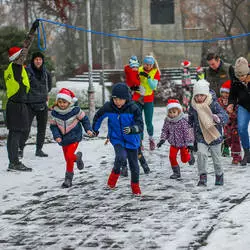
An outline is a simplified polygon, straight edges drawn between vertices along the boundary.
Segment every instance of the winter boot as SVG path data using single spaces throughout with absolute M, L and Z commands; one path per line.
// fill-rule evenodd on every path
M 114 189 L 118 180 L 118 179 L 120 175 L 121 174 L 117 174 L 113 172 L 115 171 L 112 171 L 109 177 L 107 184 L 109 188 Z
M 225 144 L 223 144 L 222 149 L 222 156 L 225 157 L 229 157 L 230 155 L 229 146 Z
M 190 166 L 191 166 L 195 164 L 195 159 L 193 151 L 190 151 L 190 157 L 191 157 L 189 161 L 188 162 Z
M 170 179 L 177 179 L 181 177 L 180 168 L 179 166 L 175 166 L 175 167 L 172 166 L 173 173 L 170 177 Z
M 81 153 L 80 151 L 76 153 L 76 161 L 77 167 L 80 171 L 81 170 L 84 168 L 84 164 L 82 160 L 82 151 Z
M 200 177 L 200 179 L 197 185 L 198 186 L 206 186 L 207 184 L 207 174 L 201 174 Z
M 153 151 L 155 148 L 155 143 L 153 138 L 150 138 L 149 141 L 150 150 Z
M 121 176 L 126 177 L 128 176 L 128 169 L 127 165 L 123 165 L 121 168 Z
M 141 167 L 142 167 L 145 174 L 149 174 L 150 172 L 150 168 L 149 168 L 145 158 L 141 152 L 139 155 L 138 153 L 138 157 Z
M 248 158 L 250 158 L 250 153 L 248 148 L 246 149 L 244 149 L 244 156 L 241 162 L 241 166 L 243 166 L 247 165 L 248 161 Z
M 216 175 L 215 181 L 215 185 L 219 185 L 221 186 L 225 183 L 224 182 L 223 174 L 219 175 Z
M 68 188 L 72 186 L 72 181 L 74 173 L 72 172 L 66 172 L 65 175 L 65 179 L 63 183 L 62 184 L 62 188 Z
M 23 158 L 23 151 L 24 150 L 20 149 L 18 151 L 18 158 L 21 159 Z
M 19 162 L 15 163 L 10 163 L 8 167 L 7 171 L 16 171 L 31 172 L 32 170 L 32 168 L 26 167 L 22 162 Z
M 131 181 L 131 186 L 132 192 L 134 195 L 139 196 L 141 195 L 141 191 L 140 188 L 139 183 L 132 183 Z
M 48 154 L 45 153 L 41 150 L 43 149 L 37 149 L 35 155 L 39 157 L 48 157 Z

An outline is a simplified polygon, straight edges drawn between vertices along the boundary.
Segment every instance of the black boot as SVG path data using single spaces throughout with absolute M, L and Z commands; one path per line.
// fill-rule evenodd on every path
M 170 177 L 170 179 L 177 179 L 181 177 L 180 168 L 179 166 L 175 166 L 175 167 L 172 166 L 173 173 Z
M 244 156 L 240 164 L 242 166 L 248 165 L 247 164 L 250 157 L 249 149 L 247 148 L 248 149 L 244 149 Z
M 195 159 L 193 151 L 190 151 L 190 155 L 191 157 L 188 163 L 189 163 L 190 167 L 191 166 L 195 164 Z
M 128 171 L 127 162 L 125 166 L 125 163 L 123 166 L 122 164 L 121 170 L 121 174 L 120 172 L 121 176 L 126 177 L 128 176 Z
M 10 163 L 8 167 L 7 171 L 16 171 L 31 172 L 32 170 L 32 168 L 26 167 L 22 162 L 19 162 L 15 163 Z
M 138 153 L 138 158 L 142 168 L 143 168 L 145 174 L 149 174 L 150 172 L 150 168 L 149 168 L 145 158 L 141 152 L 139 155 Z
M 39 157 L 48 157 L 48 154 L 44 153 L 41 149 L 37 149 L 35 155 Z
M 80 151 L 76 153 L 76 161 L 77 167 L 80 171 L 81 170 L 84 168 L 84 164 L 82 160 L 82 151 L 81 153 Z
M 19 149 L 18 152 L 18 158 L 21 159 L 23 158 L 23 149 Z
M 197 185 L 198 186 L 207 186 L 207 174 L 201 174 L 200 177 L 200 179 Z
M 72 172 L 66 172 L 65 175 L 65 179 L 63 183 L 62 184 L 62 188 L 68 188 L 72 186 L 72 182 L 74 173 Z

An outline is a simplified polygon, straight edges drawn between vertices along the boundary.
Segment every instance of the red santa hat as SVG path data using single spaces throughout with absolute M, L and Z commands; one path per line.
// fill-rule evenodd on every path
M 223 83 L 220 89 L 220 94 L 221 92 L 225 92 L 229 93 L 230 92 L 231 84 L 231 80 L 227 80 L 227 81 Z
M 62 88 L 58 93 L 56 97 L 56 100 L 61 99 L 63 99 L 71 103 L 73 103 L 77 101 L 78 99 L 76 98 L 74 93 L 70 90 L 66 88 Z
M 181 63 L 181 67 L 182 66 L 186 68 L 191 66 L 191 62 L 187 60 L 185 60 Z
M 10 61 L 14 61 L 20 54 L 22 50 L 21 48 L 17 47 L 12 47 L 8 50 L 9 60 Z
M 196 72 L 199 73 L 203 73 L 204 70 L 203 69 L 201 66 L 199 66 L 196 68 Z
M 167 113 L 170 109 L 174 108 L 178 108 L 182 113 L 182 109 L 183 110 L 181 105 L 177 99 L 169 99 L 167 103 L 166 109 L 167 107 Z

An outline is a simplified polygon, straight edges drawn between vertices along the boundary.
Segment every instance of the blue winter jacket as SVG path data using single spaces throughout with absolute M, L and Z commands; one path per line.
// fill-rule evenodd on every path
M 212 95 L 212 101 L 210 105 L 210 106 L 212 113 L 217 115 L 220 119 L 220 123 L 216 124 L 215 126 L 218 130 L 221 135 L 220 137 L 209 144 L 210 146 L 212 145 L 216 145 L 222 142 L 223 140 L 223 136 L 222 129 L 224 125 L 228 122 L 228 115 L 224 109 L 222 107 L 217 101 L 216 95 L 214 91 L 210 91 L 210 92 Z M 198 114 L 196 110 L 191 106 L 189 110 L 189 121 L 190 125 L 194 128 L 194 133 L 195 139 L 198 143 L 202 143 L 208 145 L 205 141 L 199 124 Z
M 93 127 L 92 125 L 94 131 L 98 131 L 104 118 L 108 118 L 108 137 L 112 145 L 120 144 L 122 146 L 129 149 L 138 149 L 140 145 L 140 135 L 143 131 L 143 121 L 140 109 L 133 101 L 127 101 L 124 106 L 120 109 L 116 107 L 112 100 L 105 103 L 103 107 L 101 107 L 95 115 L 93 122 Z M 130 127 L 133 126 L 137 126 L 138 129 L 136 133 L 132 134 L 124 134 L 123 129 L 126 127 Z
M 75 142 L 80 142 L 82 139 L 83 130 L 82 132 L 82 126 L 84 127 L 85 131 L 92 130 L 89 119 L 88 118 L 85 114 L 80 108 L 81 107 L 75 106 L 77 107 L 71 107 L 69 111 L 70 112 L 64 113 L 57 109 L 52 110 L 51 115 L 50 124 L 50 128 L 52 132 L 53 136 L 54 139 L 59 138 L 63 139 L 61 140 L 63 141 L 59 143 L 59 145 L 64 146 L 71 144 Z

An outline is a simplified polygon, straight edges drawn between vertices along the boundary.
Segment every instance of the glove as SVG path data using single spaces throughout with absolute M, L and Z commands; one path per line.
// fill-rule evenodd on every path
M 144 87 L 140 85 L 139 87 L 140 95 L 144 96 L 146 91 Z
M 93 131 L 93 136 L 96 137 L 98 136 L 99 132 L 100 131 Z
M 149 77 L 147 73 L 143 71 L 144 72 L 141 72 L 138 74 L 147 78 Z
M 134 86 L 130 87 L 131 90 L 134 91 L 139 91 L 139 86 Z
M 125 135 L 126 134 L 134 134 L 139 132 L 139 130 L 137 126 L 132 126 L 130 127 L 124 127 L 123 131 Z
M 217 123 L 220 123 L 220 118 L 215 114 L 212 115 L 214 121 Z
M 33 22 L 32 26 L 33 27 L 30 29 L 35 30 L 39 27 L 39 20 L 37 19 Z
M 125 135 L 126 134 L 130 134 L 132 131 L 131 127 L 124 127 L 123 131 Z
M 189 151 L 194 151 L 194 146 L 192 145 L 188 145 L 187 148 Z
M 161 141 L 160 139 L 160 143 L 159 141 L 156 146 L 158 147 L 156 148 L 160 148 L 165 142 L 166 141 L 162 139 Z

